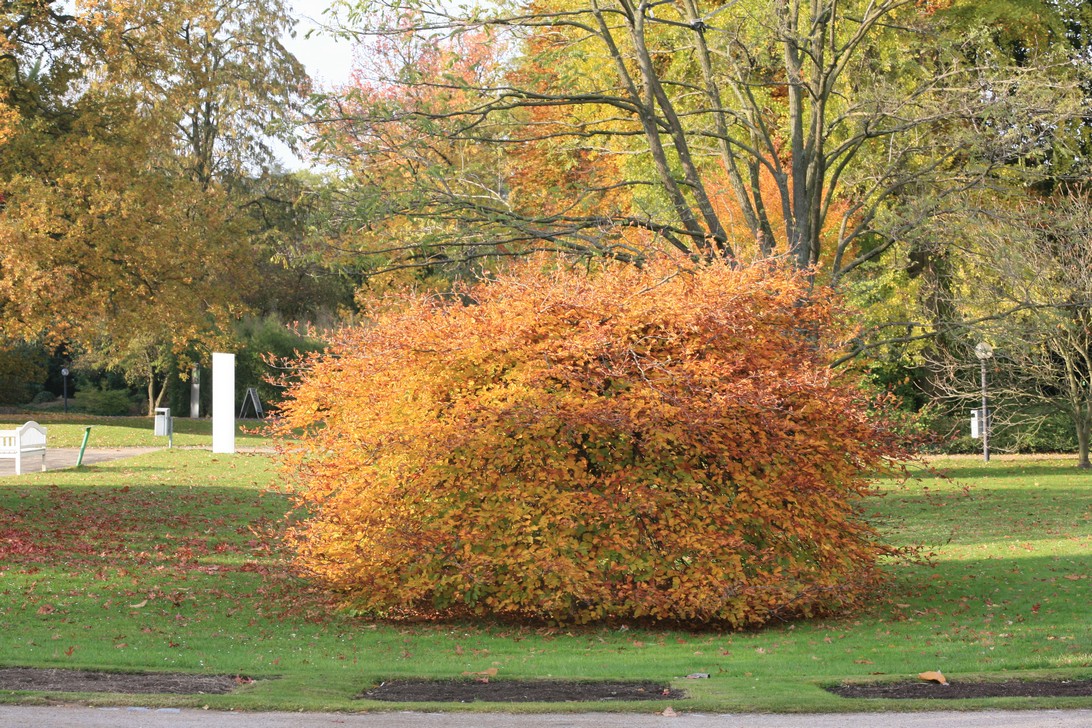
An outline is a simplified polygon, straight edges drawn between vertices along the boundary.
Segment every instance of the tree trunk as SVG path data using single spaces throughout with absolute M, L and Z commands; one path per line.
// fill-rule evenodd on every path
M 1084 469 L 1088 469 L 1092 468 L 1089 457 L 1090 424 L 1088 417 L 1080 417 L 1076 423 L 1076 427 L 1078 440 L 1078 453 L 1079 457 L 1078 468 Z
M 161 405 L 165 395 L 167 387 L 166 377 L 157 394 L 156 389 L 155 375 L 149 376 L 147 392 L 148 400 L 148 407 L 147 416 L 154 417 L 155 413 L 155 409 Z

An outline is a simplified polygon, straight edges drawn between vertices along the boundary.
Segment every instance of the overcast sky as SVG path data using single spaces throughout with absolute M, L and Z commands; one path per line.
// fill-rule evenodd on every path
M 284 38 L 285 46 L 306 66 L 312 77 L 319 85 L 326 87 L 343 84 L 348 80 L 352 61 L 352 47 L 345 41 L 337 41 L 321 30 L 321 24 L 324 20 L 323 12 L 330 3 L 326 0 L 293 0 L 292 4 L 298 21 L 295 38 Z M 313 31 L 310 38 L 306 37 L 309 30 Z
M 348 82 L 352 67 L 352 46 L 344 40 L 338 41 L 320 28 L 324 19 L 323 12 L 329 4 L 329 0 L 293 0 L 292 4 L 295 16 L 299 21 L 296 27 L 295 37 L 284 37 L 281 42 L 303 63 L 317 87 L 327 89 L 343 85 Z M 283 145 L 275 143 L 281 163 L 290 170 L 309 168 L 309 163 L 296 157 Z M 313 31 L 308 39 L 307 34 L 309 30 Z

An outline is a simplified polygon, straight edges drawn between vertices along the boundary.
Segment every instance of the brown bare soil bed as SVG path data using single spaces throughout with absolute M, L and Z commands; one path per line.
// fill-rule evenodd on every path
M 181 694 L 226 694 L 241 684 L 252 682 L 249 678 L 218 675 L 200 675 L 180 673 L 122 673 L 63 669 L 0 668 L 0 690 L 23 691 L 94 692 L 135 694 L 156 693 Z
M 845 684 L 828 688 L 829 691 L 846 698 L 923 699 L 960 699 L 1006 697 L 1069 697 L 1092 696 L 1092 680 L 1023 681 L 1019 680 L 979 682 L 950 681 L 949 685 L 926 682 L 907 682 L 876 684 Z
M 466 680 L 407 680 L 388 680 L 357 697 L 357 698 L 398 702 L 522 702 L 621 701 L 667 699 L 682 699 L 686 697 L 685 691 L 672 689 L 665 685 L 648 682 L 592 682 L 549 680 L 492 680 L 487 682 Z

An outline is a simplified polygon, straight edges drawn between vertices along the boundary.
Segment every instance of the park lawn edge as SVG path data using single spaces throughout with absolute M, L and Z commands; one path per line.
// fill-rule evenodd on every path
M 856 666 L 833 675 L 808 674 L 784 679 L 759 671 L 760 684 L 737 675 L 714 674 L 710 680 L 680 680 L 692 658 L 680 659 L 692 647 L 676 648 L 673 641 L 738 641 L 739 673 L 761 663 L 751 652 L 753 648 L 773 645 L 791 635 L 820 637 L 854 630 L 853 623 L 885 622 L 884 613 L 890 607 L 881 602 L 867 612 L 834 620 L 819 620 L 750 633 L 711 634 L 641 628 L 624 635 L 607 628 L 574 629 L 569 641 L 574 653 L 597 637 L 627 648 L 630 639 L 667 641 L 671 649 L 663 675 L 622 673 L 633 662 L 659 659 L 631 649 L 624 659 L 619 656 L 614 672 L 587 671 L 571 679 L 616 679 L 635 678 L 661 680 L 692 695 L 684 700 L 595 703 L 396 703 L 353 699 L 381 679 L 412 677 L 436 679 L 452 678 L 450 668 L 406 661 L 381 672 L 368 663 L 351 673 L 323 673 L 322 667 L 240 671 L 209 665 L 200 670 L 159 668 L 150 661 L 137 667 L 104 661 L 61 664 L 55 659 L 23 660 L 0 651 L 0 664 L 9 666 L 140 671 L 191 672 L 198 674 L 242 674 L 260 680 L 228 695 L 196 695 L 68 693 L 53 691 L 0 691 L 0 702 L 29 704 L 75 702 L 96 705 L 132 705 L 254 711 L 287 710 L 354 712 L 439 711 L 519 713 L 658 712 L 669 705 L 677 712 L 760 712 L 801 713 L 1013 709 L 1052 708 L 1092 708 L 1092 697 L 932 700 L 846 699 L 825 691 L 823 686 L 847 682 L 886 682 L 913 679 L 917 670 L 934 668 L 916 661 L 908 674 L 867 675 L 868 668 Z M 161 479 L 154 488 L 178 487 L 180 493 L 192 493 L 203 486 L 187 479 L 187 472 L 222 473 L 225 458 L 203 452 L 174 450 L 107 464 L 84 473 L 69 471 L 0 479 L 0 486 L 25 490 L 57 488 L 107 490 L 125 485 L 125 472 L 148 470 Z M 1092 676 L 1092 660 L 1064 667 L 975 671 L 944 671 L 952 680 L 1045 679 L 1086 678 Z M 419 640 L 421 646 L 409 645 L 414 654 L 427 654 L 430 642 L 440 641 L 435 626 L 418 630 L 398 624 L 367 623 L 334 614 L 339 629 L 377 631 L 394 639 Z M 501 639 L 509 626 L 483 622 L 477 625 L 448 624 L 453 631 L 472 630 L 471 639 Z M 949 506 L 961 506 L 960 486 L 940 484 L 934 488 L 949 495 L 929 495 Z M 269 464 L 265 455 L 247 455 L 231 461 L 233 469 Z M 506 677 L 525 679 L 544 676 L 518 667 Z M 242 482 L 222 486 L 255 492 L 262 487 Z M 519 639 L 537 640 L 533 629 L 526 629 Z M 897 487 L 891 492 L 910 499 L 917 496 Z M 564 637 L 549 642 L 549 648 L 565 647 Z M 280 679 L 263 682 L 262 677 L 276 673 Z M 906 622 L 891 620 L 889 625 L 897 629 Z M 1087 552 L 1081 551 L 1082 563 L 1089 563 Z M 1005 474 L 1010 466 L 1002 466 L 996 473 Z M 268 486 L 279 478 L 270 474 Z M 903 508 L 896 503 L 887 510 Z M 693 660 L 696 670 L 702 660 Z
M 768 701 L 708 699 L 692 696 L 681 699 L 632 701 L 506 702 L 396 702 L 314 695 L 280 698 L 272 702 L 265 696 L 263 688 L 283 693 L 288 684 L 282 679 L 270 679 L 265 686 L 262 678 L 229 694 L 140 694 L 46 691 L 0 691 L 0 704 L 31 705 L 81 704 L 94 707 L 137 706 L 152 708 L 180 708 L 251 712 L 307 712 L 364 713 L 429 712 L 538 714 L 619 713 L 656 714 L 670 707 L 677 713 L 744 713 L 797 714 L 958 712 L 1092 709 L 1092 697 L 1021 697 L 950 699 L 884 699 L 842 698 L 827 692 L 824 687 L 839 684 L 826 681 L 786 681 L 781 685 L 788 694 L 784 699 Z M 960 682 L 1014 680 L 1092 679 L 1092 672 L 1085 670 L 1054 670 L 999 674 L 961 675 Z M 672 687 L 687 690 L 693 686 L 686 679 L 669 681 Z M 906 682 L 913 676 L 893 676 L 885 682 Z M 865 685 L 871 681 L 861 679 L 846 681 Z

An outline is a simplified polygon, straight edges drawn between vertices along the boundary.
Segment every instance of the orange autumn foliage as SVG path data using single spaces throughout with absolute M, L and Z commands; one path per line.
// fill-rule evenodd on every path
M 683 272 L 663 261 L 644 269 L 609 264 L 591 275 L 536 260 L 454 298 L 409 297 L 377 314 L 373 325 L 341 331 L 327 353 L 308 361 L 283 410 L 286 467 L 299 487 L 300 516 L 288 533 L 300 566 L 358 610 L 387 617 L 466 613 L 579 622 L 622 618 L 753 627 L 774 618 L 841 612 L 859 603 L 878 582 L 876 561 L 886 550 L 855 508 L 870 489 L 868 477 L 899 453 L 883 427 L 871 418 L 851 376 L 827 367 L 845 315 L 833 294 L 810 290 L 805 276 L 766 267 L 736 270 L 716 264 Z

